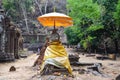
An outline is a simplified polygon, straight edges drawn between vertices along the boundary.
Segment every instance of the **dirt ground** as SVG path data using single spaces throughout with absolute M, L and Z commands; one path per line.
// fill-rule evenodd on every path
M 101 71 L 103 75 L 106 75 L 104 76 L 98 75 L 94 75 L 91 73 L 85 73 L 81 74 L 77 71 L 73 71 L 73 73 L 74 77 L 68 76 L 62 74 L 58 76 L 52 75 L 47 75 L 41 76 L 39 75 L 39 71 L 36 67 L 32 67 L 32 66 L 34 62 L 38 56 L 39 55 L 33 54 L 32 54 L 26 58 L 22 58 L 13 62 L 4 63 L 0 63 L 0 80 L 115 80 L 116 76 L 118 76 L 120 73 L 120 60 L 115 60 L 117 61 L 111 60 L 98 60 L 94 57 L 86 57 L 86 55 L 82 55 L 82 53 L 80 53 L 79 56 L 80 57 L 79 62 L 84 63 L 102 63 L 103 67 L 102 65 Z M 67 48 L 66 51 L 67 49 L 68 54 L 71 54 L 78 53 L 76 52 L 72 49 L 68 48 L 70 49 Z M 76 66 L 78 67 L 72 66 L 73 69 L 86 69 L 86 66 Z M 9 68 L 12 66 L 15 66 L 16 67 L 16 71 L 12 72 L 9 72 Z
M 31 77 L 35 75 L 36 75 L 37 72 L 33 69 L 35 68 L 32 68 L 32 66 L 34 62 L 37 57 L 37 55 L 35 54 L 33 54 L 31 55 L 26 58 L 22 58 L 18 60 L 17 60 L 14 62 L 4 63 L 0 63 L 0 80 L 30 80 Z M 15 66 L 16 67 L 16 71 L 14 72 L 9 72 L 9 68 L 12 66 Z

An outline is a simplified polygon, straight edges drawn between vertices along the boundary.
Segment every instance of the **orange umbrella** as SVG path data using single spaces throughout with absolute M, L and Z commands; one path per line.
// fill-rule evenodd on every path
M 41 16 L 40 16 L 37 18 L 38 20 L 43 26 L 48 27 L 53 27 L 54 25 L 54 29 L 56 27 L 62 27 L 60 26 L 66 27 L 74 25 L 73 24 L 72 18 L 64 14 L 55 12 L 50 13 L 46 14 L 45 14 Z

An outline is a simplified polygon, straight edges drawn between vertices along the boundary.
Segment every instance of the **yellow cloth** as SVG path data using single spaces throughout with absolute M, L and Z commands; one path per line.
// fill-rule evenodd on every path
M 49 46 L 47 48 L 45 52 L 45 53 L 42 66 L 41 68 L 43 71 L 43 69 L 46 63 L 47 64 L 48 63 L 53 65 L 57 67 L 58 66 L 64 67 L 68 69 L 69 73 L 72 74 L 72 69 L 70 65 L 69 58 L 68 60 L 68 55 L 64 47 L 61 43 L 62 42 L 56 41 L 55 42 L 51 42 Z

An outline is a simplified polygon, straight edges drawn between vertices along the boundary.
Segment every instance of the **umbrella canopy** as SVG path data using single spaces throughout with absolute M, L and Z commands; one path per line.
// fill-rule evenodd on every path
M 40 16 L 37 18 L 38 20 L 43 26 L 48 27 L 54 27 L 52 26 L 56 27 L 59 27 L 63 26 L 64 27 L 72 26 L 73 24 L 72 18 L 64 14 L 55 12 L 53 12 L 51 13 L 45 14 L 41 16 Z

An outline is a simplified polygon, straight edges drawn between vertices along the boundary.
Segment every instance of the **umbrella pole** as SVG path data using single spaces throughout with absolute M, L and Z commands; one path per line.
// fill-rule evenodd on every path
M 55 19 L 54 21 L 54 31 L 55 29 Z
M 54 31 L 55 29 L 55 24 L 54 26 Z

